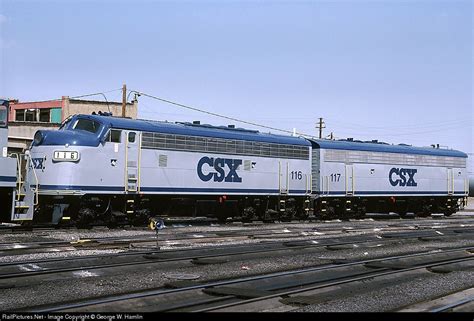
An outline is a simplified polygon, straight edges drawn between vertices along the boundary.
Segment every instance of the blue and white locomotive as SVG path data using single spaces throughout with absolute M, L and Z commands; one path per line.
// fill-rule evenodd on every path
M 277 217 L 281 218 L 306 217 L 309 210 L 311 191 L 311 143 L 303 138 L 266 134 L 256 131 L 230 127 L 216 127 L 208 125 L 137 120 L 98 115 L 75 115 L 65 121 L 58 131 L 38 131 L 35 135 L 30 151 L 34 168 L 40 184 L 39 191 L 41 202 L 37 212 L 39 218 L 56 221 L 67 216 L 83 226 L 98 219 L 109 224 L 119 221 L 125 216 L 133 222 L 144 222 L 152 215 L 183 215 L 214 216 L 223 220 L 228 216 L 239 216 L 245 219 Z
M 281 219 L 306 218 L 311 212 L 323 218 L 341 218 L 360 217 L 369 212 L 395 212 L 403 216 L 410 211 L 422 216 L 438 212 L 450 215 L 458 210 L 460 202 L 466 200 L 468 185 L 466 163 L 467 155 L 460 151 L 366 142 L 318 140 L 261 133 L 257 131 L 224 126 L 218 127 L 193 123 L 175 123 L 129 119 L 100 115 L 74 115 L 65 121 L 58 131 L 37 131 L 31 147 L 31 167 L 39 182 L 40 205 L 34 215 L 40 220 L 57 222 L 68 217 L 81 226 L 96 221 L 101 221 L 112 225 L 125 219 L 134 223 L 144 223 L 152 216 L 214 216 L 223 221 L 229 216 L 245 219 Z
M 9 101 L 1 99 L 0 102 L 0 206 L 0 222 L 19 222 L 32 221 L 33 217 L 34 203 L 34 192 L 22 178 L 21 168 L 22 160 L 22 156 L 18 155 L 9 155 L 7 146 L 8 140 L 8 123 Z
M 312 140 L 312 148 L 313 180 L 312 190 L 316 195 L 314 209 L 324 217 L 362 217 L 368 212 L 377 213 L 395 212 L 403 217 L 409 212 L 421 216 L 427 216 L 433 213 L 443 213 L 448 216 L 459 210 L 460 202 L 467 202 L 468 186 L 468 175 L 466 166 L 467 154 L 459 151 L 435 148 L 423 148 L 404 145 L 391 145 L 374 141 L 370 142 L 350 141 Z

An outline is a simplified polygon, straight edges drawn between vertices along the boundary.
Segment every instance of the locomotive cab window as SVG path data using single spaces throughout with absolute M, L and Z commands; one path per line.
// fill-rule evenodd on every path
M 121 130 L 115 130 L 113 129 L 108 131 L 105 141 L 105 142 L 120 143 L 121 139 Z
M 73 115 L 71 115 L 63 121 L 60 126 L 59 129 L 60 130 L 66 129 L 67 125 L 71 122 Z M 17 118 L 18 116 L 18 109 L 17 111 Z
M 134 143 L 136 138 L 136 133 L 134 132 L 129 132 L 128 135 L 128 142 L 130 143 Z
M 5 106 L 0 106 L 0 127 L 2 127 L 6 126 L 7 122 L 7 107 Z
M 81 119 L 77 120 L 73 128 L 75 130 L 82 130 L 87 131 L 93 133 L 97 133 L 100 127 L 100 123 L 92 120 L 86 119 Z

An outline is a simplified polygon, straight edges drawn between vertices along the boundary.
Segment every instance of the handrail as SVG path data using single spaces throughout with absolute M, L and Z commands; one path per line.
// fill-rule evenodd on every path
M 34 166 L 31 164 L 31 167 L 33 171 L 33 173 L 35 177 L 36 185 L 34 197 L 34 201 L 33 205 L 36 206 L 39 204 L 39 186 L 37 174 Z M 29 169 L 28 161 L 32 164 L 32 159 L 30 153 L 26 153 L 24 154 L 28 157 L 27 164 L 27 169 Z
M 17 182 L 18 186 L 16 188 L 18 192 L 16 194 L 16 200 L 19 201 L 20 201 L 20 195 L 22 184 L 21 165 L 20 155 L 17 153 L 11 153 L 10 156 L 14 156 L 12 157 L 16 158 L 17 164 Z

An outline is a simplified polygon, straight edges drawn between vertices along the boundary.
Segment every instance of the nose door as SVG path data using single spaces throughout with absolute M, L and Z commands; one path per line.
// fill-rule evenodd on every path
M 125 154 L 125 191 L 128 193 L 135 193 L 140 192 L 140 172 L 141 150 L 141 133 L 133 131 L 125 131 L 126 137 L 125 145 L 126 143 Z

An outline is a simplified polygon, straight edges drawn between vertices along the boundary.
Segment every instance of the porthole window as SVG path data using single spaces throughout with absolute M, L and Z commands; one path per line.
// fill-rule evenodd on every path
M 134 132 L 129 132 L 128 135 L 128 142 L 130 143 L 134 143 L 136 138 L 136 133 Z

